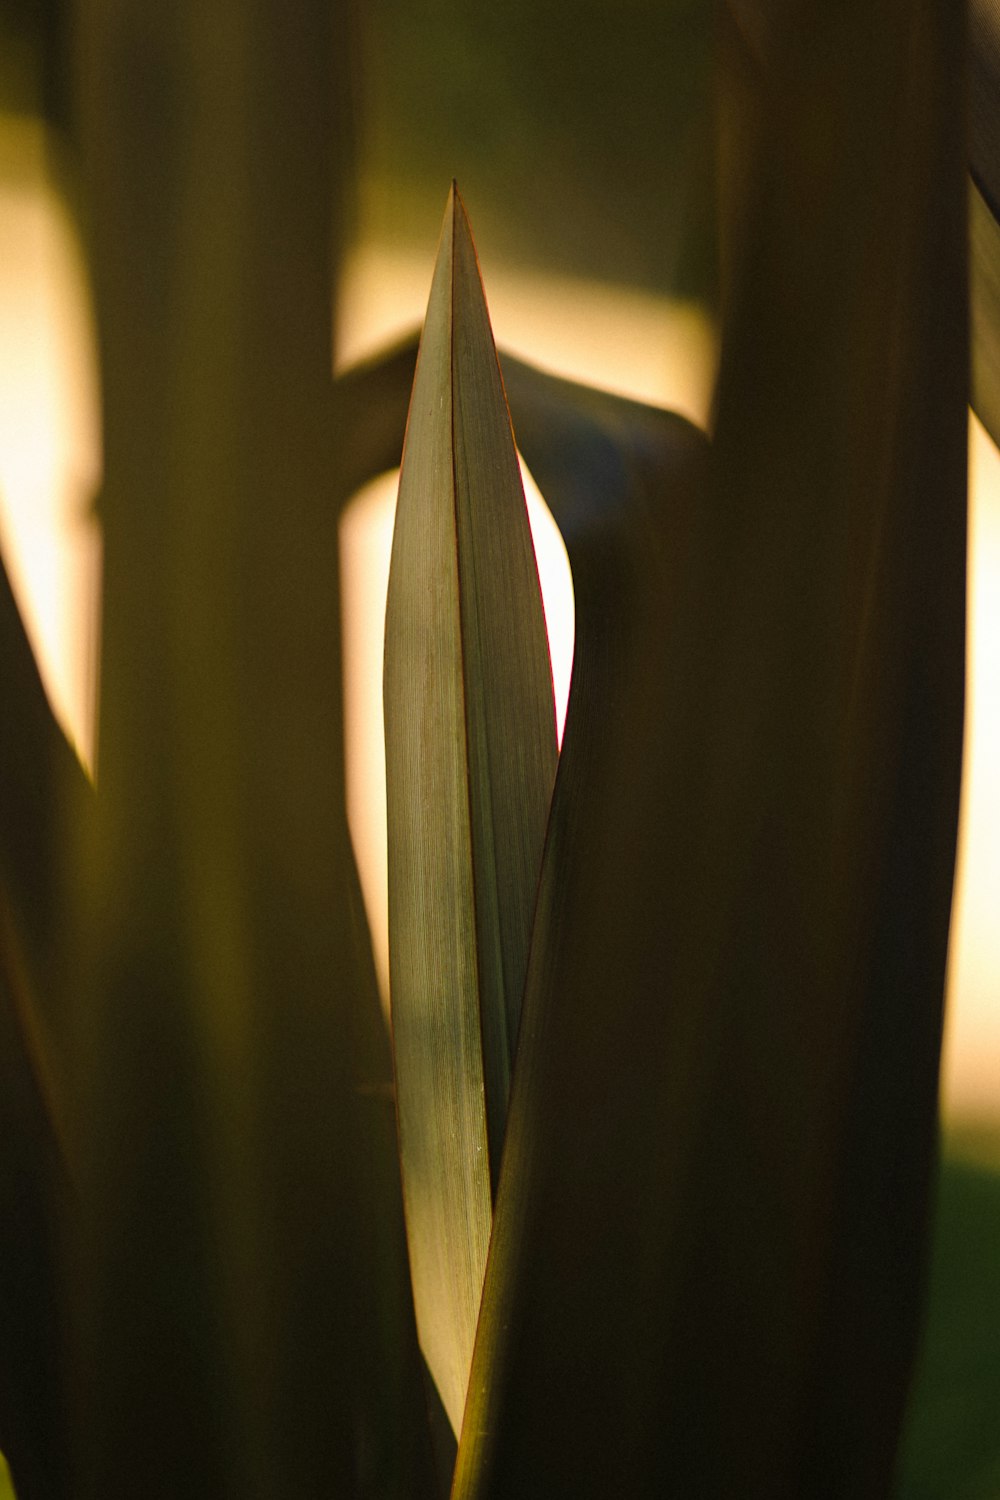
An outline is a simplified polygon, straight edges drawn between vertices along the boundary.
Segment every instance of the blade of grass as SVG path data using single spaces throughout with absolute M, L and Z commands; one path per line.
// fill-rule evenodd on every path
M 930 0 L 913 7 L 798 6 L 775 12 L 775 59 L 744 95 L 755 113 L 730 160 L 739 166 L 712 483 L 681 531 L 682 556 L 647 595 L 642 661 L 616 720 L 620 774 L 572 788 L 590 835 L 569 889 L 545 868 L 488 1270 L 454 1492 L 462 1498 L 607 1495 L 878 1496 L 888 1492 L 919 1322 L 961 744 L 965 453 L 964 213 L 961 10 Z M 580 728 L 568 719 L 556 803 Z
M 490 1230 L 492 1185 L 498 1172 L 534 900 L 556 760 L 555 714 L 540 589 L 507 408 L 467 219 L 454 187 L 449 198 L 414 382 L 400 482 L 386 616 L 385 697 L 389 855 L 390 975 L 397 1103 L 408 1237 L 420 1344 L 454 1431 L 459 1431 Z

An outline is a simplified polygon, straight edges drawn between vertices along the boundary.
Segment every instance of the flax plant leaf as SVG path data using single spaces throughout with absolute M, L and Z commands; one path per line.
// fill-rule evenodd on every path
M 464 1500 L 632 1495 L 884 1497 L 888 1492 L 919 1325 L 962 731 L 966 354 L 961 11 L 940 0 L 916 6 L 772 6 L 771 60 L 724 91 L 736 108 L 725 199 L 730 236 L 721 369 L 710 485 L 679 531 L 680 564 L 649 597 L 634 690 L 620 704 L 617 731 L 630 748 L 627 773 L 592 785 L 590 864 L 550 888 L 555 918 L 546 920 L 547 870 L 526 991 L 517 1071 L 454 1494 Z M 568 718 L 560 777 L 573 749 Z
M 389 845 L 390 982 L 401 1160 L 417 1323 L 423 1353 L 456 1436 L 460 1426 L 490 1231 L 536 890 L 557 757 L 553 692 L 540 589 L 511 427 L 471 235 L 462 202 L 454 188 L 449 198 L 413 386 L 400 481 L 386 616 L 385 703 Z

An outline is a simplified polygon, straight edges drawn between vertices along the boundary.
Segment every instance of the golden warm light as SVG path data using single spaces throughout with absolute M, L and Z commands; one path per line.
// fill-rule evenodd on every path
M 484 273 L 492 320 L 503 347 L 568 376 L 677 409 L 703 426 L 707 421 L 714 361 L 713 336 L 704 318 L 693 308 L 622 288 L 494 268 L 485 263 Z M 376 956 L 376 966 L 383 996 L 388 997 L 388 946 L 385 769 L 381 683 L 384 615 L 398 470 L 367 487 L 348 508 L 340 529 L 345 651 L 345 699 L 348 814 Z M 434 259 L 369 245 L 356 252 L 345 269 L 338 326 L 338 365 L 344 366 L 413 329 L 422 322 Z M 574 627 L 572 581 L 564 544 L 542 497 L 522 459 L 522 470 L 546 615 L 561 741 L 571 671 Z
M 99 542 L 89 506 L 100 479 L 99 426 L 93 331 L 81 254 L 69 216 L 46 172 L 44 135 L 34 123 L 0 118 L 0 541 L 54 708 L 85 758 L 93 754 Z M 961 840 L 951 947 L 944 1081 L 944 1109 L 951 1120 L 1000 1118 L 1000 642 L 1000 453 L 974 419 L 970 431 L 970 628 L 969 691 Z M 714 358 L 712 331 L 694 309 L 625 289 L 513 272 L 484 266 L 493 322 L 505 347 L 564 374 L 679 410 L 703 426 L 707 422 Z M 388 990 L 386 901 L 385 784 L 381 694 L 383 622 L 397 476 L 385 475 L 353 499 L 341 528 L 349 819 L 358 855 L 383 994 Z M 356 252 L 345 269 L 337 361 L 345 365 L 421 322 L 434 259 L 370 245 Z M 569 684 L 573 636 L 572 584 L 563 543 L 528 472 L 525 481 L 546 608 L 561 733 Z
M 0 116 L 0 539 L 14 590 L 33 639 L 42 675 L 56 714 L 88 764 L 93 758 L 99 538 L 90 507 L 99 482 L 100 444 L 94 333 L 81 251 L 72 221 L 46 170 L 46 144 L 43 128 L 34 121 Z
M 372 936 L 379 984 L 383 998 L 389 993 L 388 952 L 386 787 L 382 691 L 385 609 L 399 469 L 368 484 L 348 506 L 341 523 L 341 580 L 344 644 L 344 678 L 348 817 Z M 570 568 L 562 538 L 522 458 L 521 466 L 548 628 L 559 739 L 565 722 L 573 653 L 574 607 Z
M 714 338 L 703 314 L 693 305 L 606 283 L 517 271 L 501 265 L 494 267 L 484 255 L 482 265 L 492 325 L 503 349 L 564 375 L 637 399 L 671 407 L 701 426 L 707 422 L 715 364 Z M 366 244 L 354 252 L 343 270 L 338 324 L 338 366 L 346 366 L 422 323 L 434 262 L 433 245 L 423 256 Z
M 970 419 L 969 461 L 970 495 L 967 713 L 956 895 L 951 932 L 943 1085 L 945 1116 L 997 1121 L 1000 1116 L 1000 452 L 975 417 Z

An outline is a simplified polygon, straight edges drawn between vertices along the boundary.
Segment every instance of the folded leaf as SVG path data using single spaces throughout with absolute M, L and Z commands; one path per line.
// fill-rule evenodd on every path
M 390 981 L 401 1158 L 417 1322 L 422 1350 L 456 1435 L 460 1426 L 492 1216 L 492 1188 L 499 1166 L 536 889 L 557 755 L 553 691 L 539 583 L 507 407 L 467 219 L 454 188 L 449 199 L 415 376 L 401 473 L 386 615 L 385 698 L 389 856 Z

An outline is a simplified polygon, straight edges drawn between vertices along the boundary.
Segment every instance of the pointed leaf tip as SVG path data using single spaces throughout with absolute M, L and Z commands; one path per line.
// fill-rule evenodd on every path
M 534 902 L 557 755 L 552 682 L 537 571 L 511 426 L 468 219 L 452 185 L 413 385 L 400 483 L 386 616 L 385 700 L 389 850 L 390 971 L 399 1128 L 408 1235 L 419 1334 L 426 1359 L 456 1434 L 460 1428 L 490 1231 Z

